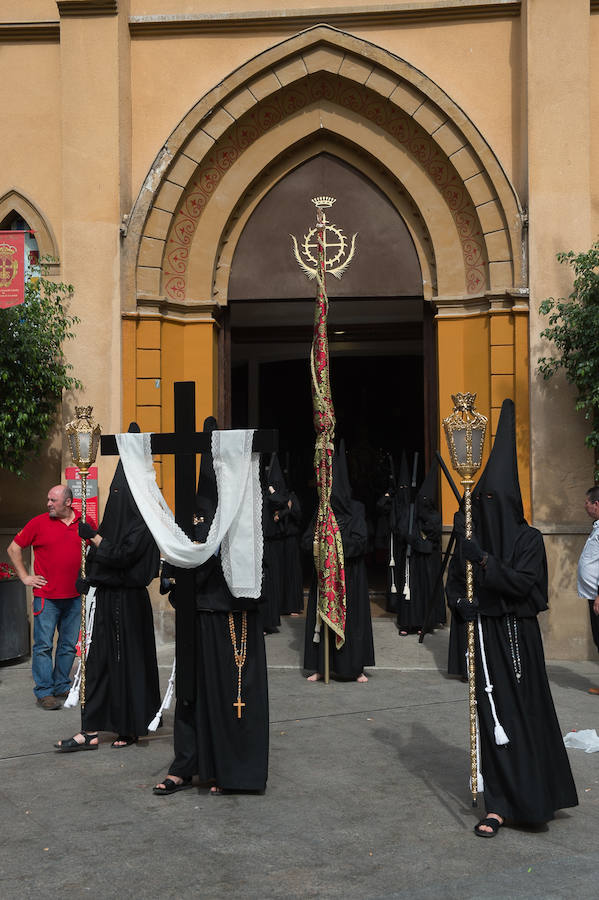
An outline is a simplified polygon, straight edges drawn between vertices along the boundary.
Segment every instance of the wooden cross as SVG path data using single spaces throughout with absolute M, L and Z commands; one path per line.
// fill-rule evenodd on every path
M 196 431 L 195 398 L 195 382 L 174 382 L 174 432 L 151 434 L 151 454 L 175 455 L 175 521 L 189 537 L 193 539 L 193 520 L 196 491 L 196 454 L 211 450 L 211 436 L 210 432 Z M 194 682 L 195 626 L 195 581 L 193 569 L 176 569 L 177 592 L 176 629 L 177 667 L 177 696 L 184 700 L 193 700 L 193 693 L 189 693 Z M 253 434 L 253 451 L 262 453 L 276 451 L 278 447 L 278 432 L 274 430 L 258 430 Z M 101 455 L 119 455 L 115 435 L 101 435 Z M 239 708 L 238 717 L 242 714 Z
M 237 708 L 237 718 L 241 720 L 242 714 L 242 707 L 245 707 L 245 703 L 241 701 L 240 695 L 237 699 L 237 701 L 233 703 L 233 706 Z

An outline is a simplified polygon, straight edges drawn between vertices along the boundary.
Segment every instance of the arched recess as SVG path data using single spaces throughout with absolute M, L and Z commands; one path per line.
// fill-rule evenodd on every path
M 271 164 L 251 183 L 241 199 L 231 211 L 226 226 L 223 230 L 215 254 L 216 262 L 212 287 L 212 294 L 219 304 L 228 300 L 228 284 L 232 261 L 241 235 L 251 215 L 261 201 L 279 181 L 306 161 L 321 154 L 328 154 L 342 160 L 359 171 L 382 191 L 403 219 L 413 241 L 422 274 L 424 299 L 429 300 L 437 293 L 436 268 L 432 239 L 425 222 L 417 205 L 396 176 L 391 173 L 382 160 L 373 158 L 364 147 L 359 147 L 339 139 L 338 135 L 322 134 L 322 128 L 317 136 L 304 141 L 298 141 Z M 190 294 L 200 295 L 202 275 L 192 252 L 189 273 Z M 306 206 L 306 221 L 309 221 L 311 207 Z M 460 248 L 455 247 L 455 255 L 459 260 Z
M 410 155 L 443 196 L 446 207 L 467 205 L 466 218 L 473 210 L 481 238 L 480 245 L 469 248 L 489 265 L 485 278 L 463 279 L 459 290 L 440 291 L 439 303 L 451 303 L 456 297 L 519 290 L 525 287 L 521 237 L 522 223 L 518 199 L 494 154 L 467 116 L 441 89 L 418 70 L 383 49 L 326 26 L 317 26 L 268 50 L 240 68 L 196 105 L 173 133 L 154 164 L 133 211 L 128 234 L 128 262 L 137 264 L 134 281 L 137 301 L 164 300 L 173 310 L 179 301 L 210 302 L 210 295 L 190 296 L 186 282 L 186 251 L 202 214 L 224 182 L 230 182 L 251 146 L 268 132 L 270 141 L 301 110 L 306 110 L 309 98 L 317 111 L 327 102 L 340 108 L 347 138 L 364 127 L 379 129 L 379 145 L 390 144 Z M 457 230 L 468 228 L 468 224 L 455 220 Z M 403 184 L 415 196 L 411 184 Z M 167 257 L 174 249 L 176 260 Z
M 26 221 L 34 232 L 39 249 L 40 257 L 51 257 L 56 261 L 48 264 L 49 273 L 57 274 L 60 268 L 58 246 L 54 234 L 46 218 L 27 196 L 13 188 L 0 198 L 0 222 L 4 221 L 13 211 Z
M 141 363 L 177 348 L 179 371 L 188 354 L 183 340 L 159 332 L 157 321 L 191 325 L 212 324 L 220 306 L 226 303 L 227 270 L 242 223 L 261 194 L 305 153 L 314 152 L 318 144 L 335 143 L 338 154 L 362 155 L 368 166 L 381 165 L 390 194 L 402 194 L 417 210 L 418 228 L 430 237 L 430 248 L 416 241 L 423 271 L 430 273 L 424 291 L 445 323 L 439 346 L 440 381 L 449 371 L 453 390 L 477 389 L 482 407 L 494 415 L 506 390 L 519 400 L 524 419 L 522 454 L 528 437 L 526 317 L 527 291 L 521 207 L 513 188 L 491 148 L 462 109 L 426 75 L 384 49 L 327 26 L 316 26 L 267 50 L 238 69 L 204 97 L 181 121 L 155 160 L 130 216 L 125 244 L 125 294 L 123 315 L 130 324 L 123 340 L 131 374 L 140 373 Z M 212 353 L 211 373 L 187 370 L 189 377 L 209 377 L 214 398 L 218 376 L 214 362 L 214 331 L 195 333 L 196 358 Z M 151 389 L 161 371 L 149 367 L 137 392 L 137 405 L 154 406 L 153 426 L 162 401 Z M 135 322 L 146 320 L 142 342 L 135 338 Z M 463 324 L 465 317 L 481 319 L 468 330 Z M 504 315 L 500 328 L 491 320 Z M 464 347 L 456 363 L 456 348 Z

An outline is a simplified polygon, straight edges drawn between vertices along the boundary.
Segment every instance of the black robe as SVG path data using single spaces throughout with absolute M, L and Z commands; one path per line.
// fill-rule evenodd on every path
M 261 601 L 259 609 L 264 631 L 268 633 L 276 633 L 280 624 L 280 610 L 282 598 L 285 588 L 285 556 L 284 545 L 285 533 L 284 520 L 279 515 L 287 508 L 288 496 L 287 491 L 271 490 L 266 487 L 263 492 L 263 535 L 264 539 L 263 562 L 264 572 Z
M 387 577 L 386 610 L 397 614 L 400 601 L 400 593 L 403 589 L 405 581 L 405 562 L 407 545 L 404 536 L 408 529 L 409 504 L 403 503 L 404 497 L 392 494 L 388 491 L 377 503 L 377 535 L 376 542 L 384 545 L 387 552 Z
M 196 604 L 193 669 L 195 676 L 193 700 L 177 699 L 174 728 L 175 759 L 168 772 L 184 778 L 198 775 L 201 782 L 213 782 L 222 789 L 236 791 L 264 791 L 267 782 L 269 737 L 267 668 L 263 630 L 256 601 L 252 599 L 234 597 L 229 590 L 222 572 L 220 557 L 214 556 L 196 570 Z M 240 648 L 243 610 L 247 612 L 247 658 L 242 670 L 241 688 L 242 714 L 240 719 L 234 704 L 237 700 L 238 670 L 235 662 L 229 624 L 229 611 L 233 612 L 236 646 Z
M 489 553 L 485 568 L 474 563 L 475 595 L 479 601 L 485 653 L 498 717 L 510 741 L 505 745 L 497 745 L 494 738 L 494 722 L 486 689 L 478 630 L 475 622 L 476 647 L 475 660 L 477 706 L 479 722 L 481 761 L 486 809 L 516 823 L 543 823 L 553 818 L 555 810 L 577 805 L 577 795 L 553 702 L 547 677 L 541 636 L 536 615 L 546 607 L 546 556 L 541 533 L 523 522 L 519 527 L 510 559 L 506 563 Z M 454 608 L 457 598 L 465 596 L 464 567 L 457 553 L 450 565 L 446 590 L 450 606 Z M 521 679 L 516 676 L 518 654 L 520 658 Z
M 414 519 L 411 532 L 405 538 L 410 547 L 406 555 L 404 583 L 398 587 L 399 595 L 397 606 L 397 623 L 400 631 L 421 631 L 426 618 L 428 629 L 446 622 L 445 600 L 441 581 L 438 578 L 442 563 L 441 556 L 442 519 L 437 509 L 438 487 L 438 463 L 436 459 L 431 466 L 418 492 L 414 507 Z M 404 592 L 405 585 L 409 586 L 409 598 Z
M 100 530 L 103 539 L 98 547 L 90 547 L 86 569 L 87 578 L 96 588 L 96 609 L 91 643 L 86 666 L 86 701 L 82 713 L 82 728 L 86 731 L 107 731 L 131 737 L 147 734 L 148 725 L 158 710 L 161 702 L 155 644 L 152 608 L 146 586 L 157 575 L 159 559 L 158 550 L 150 533 L 138 513 L 131 527 L 126 527 L 126 516 L 114 530 L 108 506 Z M 121 487 L 120 501 L 125 490 Z
M 355 680 L 363 671 L 364 667 L 375 666 L 374 647 L 366 566 L 364 560 L 368 537 L 363 503 L 351 500 L 351 517 L 339 519 L 344 555 L 346 594 L 345 644 L 338 650 L 335 645 L 336 634 L 329 628 L 330 668 L 340 679 Z M 304 670 L 324 674 L 324 653 L 323 628 L 319 644 L 313 642 L 316 617 L 316 605 L 317 583 L 315 575 L 310 588 L 306 617 L 304 660 Z M 312 526 L 305 534 L 302 542 L 305 549 L 312 549 L 313 530 Z
M 280 512 L 284 531 L 283 544 L 283 583 L 280 607 L 280 614 L 285 615 L 303 612 L 304 606 L 303 578 L 300 547 L 301 509 L 299 500 L 294 492 L 290 492 L 289 499 L 292 503 Z

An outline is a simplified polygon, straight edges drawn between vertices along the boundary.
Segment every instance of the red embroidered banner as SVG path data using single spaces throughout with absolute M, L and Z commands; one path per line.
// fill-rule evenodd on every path
M 22 303 L 25 297 L 24 292 L 24 232 L 14 231 L 0 231 L 0 308 L 5 308 Z
M 329 355 L 327 331 L 328 299 L 326 291 L 326 264 L 324 242 L 324 231 L 326 220 L 322 209 L 318 208 L 317 228 L 318 260 L 316 275 L 318 285 L 311 359 L 313 418 L 316 435 L 314 463 L 319 501 L 313 548 L 314 560 L 318 578 L 318 609 L 321 618 L 335 632 L 337 649 L 344 645 L 345 638 L 346 600 L 344 558 L 341 534 L 330 501 L 332 482 L 332 460 L 334 447 L 335 417 L 329 374 Z

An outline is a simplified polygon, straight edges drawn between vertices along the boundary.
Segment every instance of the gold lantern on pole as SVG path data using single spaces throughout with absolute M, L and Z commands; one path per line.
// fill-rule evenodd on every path
M 453 414 L 442 420 L 452 465 L 459 475 L 464 492 L 465 538 L 472 539 L 472 520 L 471 491 L 474 484 L 474 476 L 481 466 L 483 449 L 488 419 L 475 410 L 476 393 L 465 392 L 452 395 L 454 406 Z M 477 739 L 476 716 L 475 665 L 475 644 L 474 621 L 470 620 L 467 624 L 469 705 L 471 781 L 473 806 L 477 805 L 478 782 L 477 773 Z M 473 573 L 471 560 L 466 560 L 466 598 L 469 604 L 473 602 Z
M 101 430 L 99 425 L 95 423 L 92 417 L 93 406 L 82 407 L 76 406 L 75 411 L 75 418 L 65 426 L 65 430 L 73 463 L 79 469 L 81 484 L 81 494 L 82 506 L 81 515 L 82 521 L 86 522 L 87 480 L 89 469 L 95 461 L 99 445 Z M 86 625 L 86 594 L 81 596 L 81 687 L 80 691 L 81 707 L 85 706 L 87 629 Z M 81 539 L 81 577 L 85 578 L 85 540 Z

